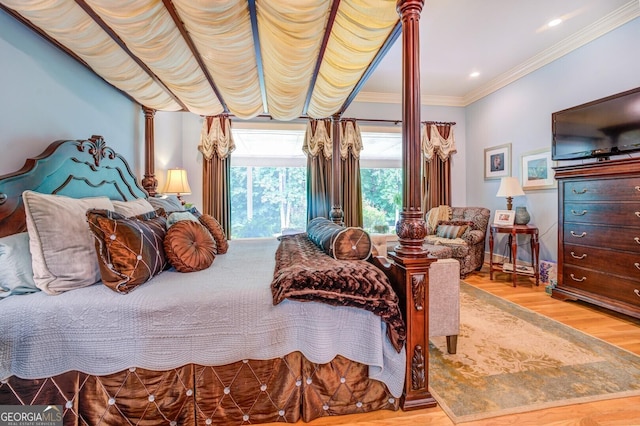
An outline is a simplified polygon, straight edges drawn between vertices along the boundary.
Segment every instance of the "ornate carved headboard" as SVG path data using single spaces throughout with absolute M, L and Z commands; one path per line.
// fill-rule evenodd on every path
M 26 231 L 25 213 L 22 201 L 22 191 L 31 190 L 43 193 L 64 195 L 76 198 L 96 196 L 106 196 L 115 200 L 128 200 L 147 197 L 146 191 L 141 187 L 124 158 L 108 147 L 101 136 L 94 135 L 87 140 L 61 140 L 53 142 L 43 153 L 36 157 L 27 159 L 24 166 L 18 171 L 0 177 L 0 237 L 20 232 Z

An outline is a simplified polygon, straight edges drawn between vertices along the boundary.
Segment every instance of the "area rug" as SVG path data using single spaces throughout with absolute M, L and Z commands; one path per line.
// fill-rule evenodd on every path
M 467 284 L 461 281 L 461 330 L 458 340 L 457 354 L 447 354 L 445 338 L 433 338 L 430 345 L 429 370 L 430 392 L 454 423 L 458 423 L 560 406 L 601 400 L 640 395 L 640 357 L 631 353 Z

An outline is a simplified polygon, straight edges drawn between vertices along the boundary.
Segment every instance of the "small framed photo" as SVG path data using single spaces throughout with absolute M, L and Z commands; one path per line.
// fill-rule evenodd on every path
M 484 180 L 498 179 L 505 177 L 511 176 L 511 143 L 484 149 Z
M 530 152 L 523 154 L 521 158 L 521 183 L 523 190 L 533 190 L 550 189 L 557 186 L 553 173 L 552 167 L 556 165 L 551 158 L 551 151 L 547 149 Z
M 497 225 L 504 225 L 511 226 L 514 224 L 515 216 L 515 210 L 496 210 L 493 223 Z

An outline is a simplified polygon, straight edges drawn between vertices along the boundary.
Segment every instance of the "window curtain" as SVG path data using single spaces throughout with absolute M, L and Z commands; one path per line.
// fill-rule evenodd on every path
M 355 120 L 347 120 L 341 122 L 341 135 L 340 144 L 341 166 L 341 176 L 342 180 L 341 185 L 341 202 L 344 215 L 344 220 L 345 226 L 363 227 L 363 221 L 362 197 L 361 184 L 361 177 L 359 160 L 362 147 L 362 143 L 360 130 Z
M 443 205 L 451 205 L 451 156 L 456 152 L 453 127 L 451 123 L 433 123 L 427 122 L 421 124 L 421 141 L 423 164 L 422 207 L 422 212 L 428 212 L 431 208 Z
M 231 132 L 231 120 L 224 115 L 208 116 L 204 118 L 198 149 L 203 154 L 203 213 L 213 216 L 220 224 L 225 231 L 228 240 L 231 236 L 231 225 L 230 182 L 231 175 L 230 164 L 230 155 L 235 148 Z
M 331 186 L 332 128 L 332 124 L 331 120 L 310 120 L 307 125 L 303 147 L 303 151 L 307 158 L 307 221 L 317 217 L 322 217 L 329 218 L 329 214 L 331 210 L 331 196 L 330 192 Z

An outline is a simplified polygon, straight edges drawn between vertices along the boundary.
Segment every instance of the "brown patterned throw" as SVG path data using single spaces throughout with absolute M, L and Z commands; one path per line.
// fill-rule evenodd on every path
M 325 303 L 335 306 L 349 306 L 367 310 L 381 317 L 387 323 L 387 334 L 394 347 L 399 353 L 406 339 L 406 328 L 400 312 L 398 298 L 384 273 L 369 262 L 362 260 L 336 260 L 326 254 L 303 234 L 283 236 L 276 253 L 276 264 L 271 289 L 275 306 L 287 298 L 298 301 L 313 301 Z

